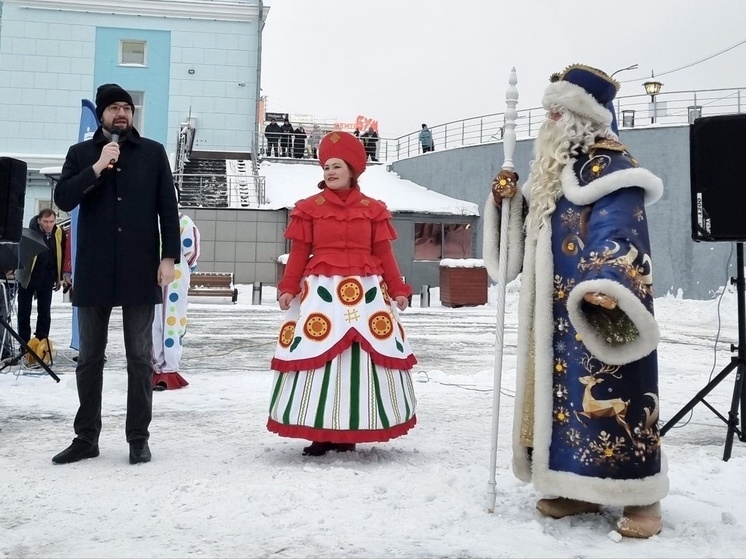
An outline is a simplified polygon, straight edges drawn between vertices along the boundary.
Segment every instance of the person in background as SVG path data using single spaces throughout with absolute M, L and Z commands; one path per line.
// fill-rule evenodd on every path
M 421 132 L 419 134 L 419 139 L 422 149 L 423 153 L 434 151 L 434 142 L 431 131 L 428 129 L 427 125 L 423 123 Z
M 198 229 L 190 217 L 180 213 L 181 254 L 179 263 L 175 265 L 175 280 L 163 289 L 162 304 L 156 304 L 153 325 L 153 389 L 158 391 L 181 388 L 189 384 L 180 373 L 180 363 L 183 347 L 183 338 L 187 329 L 187 317 L 188 295 L 191 274 L 196 268 L 200 250 L 200 237 Z
M 300 159 L 305 157 L 305 147 L 307 135 L 305 130 L 303 126 L 299 126 L 294 130 L 293 143 L 293 157 Z
M 114 307 L 121 307 L 128 382 L 125 433 L 129 448 L 129 463 L 136 464 L 150 461 L 149 428 L 152 417 L 152 327 L 155 305 L 162 302 L 162 289 L 173 281 L 180 254 L 178 207 L 168 157 L 163 145 L 142 137 L 133 126 L 134 104 L 131 95 L 117 84 L 104 84 L 98 88 L 95 101 L 97 116 L 101 123 L 91 139 L 72 146 L 68 151 L 59 181 L 54 189 L 54 201 L 64 212 L 79 207 L 72 303 L 79 309 L 80 352 L 76 370 L 77 389 L 80 405 L 74 421 L 75 438 L 70 446 L 51 459 L 56 464 L 64 464 L 98 456 L 101 419 L 103 373 L 110 315 Z
M 657 347 L 660 332 L 653 311 L 652 264 L 646 207 L 663 196 L 662 180 L 640 166 L 619 139 L 612 103 L 620 84 L 599 69 L 575 64 L 553 76 L 542 101 L 547 114 L 534 145 L 535 158 L 522 193 L 528 205 L 518 321 L 517 381 L 513 435 L 513 471 L 521 480 L 532 481 L 537 490 L 547 495 L 535 504 L 541 514 L 554 518 L 601 511 L 601 505 L 624 507 L 616 530 L 625 537 L 649 538 L 661 530 L 660 500 L 667 495 L 669 484 L 657 421 L 659 415 Z M 509 281 L 517 275 L 524 247 L 521 197 L 516 197 L 516 175 L 503 171 L 497 176 L 485 212 L 485 262 L 494 279 L 497 273 L 499 224 L 503 198 L 512 197 L 507 264 Z
M 366 156 L 373 162 L 377 162 L 378 160 L 376 156 L 377 150 L 378 134 L 372 126 L 361 137 L 362 142 L 365 149 Z
M 292 140 L 294 133 L 294 129 L 292 125 L 286 117 L 283 123 L 281 130 L 280 144 L 282 157 L 292 157 Z
M 318 149 L 322 135 L 322 133 L 319 124 L 314 124 L 309 139 L 309 143 L 311 150 L 311 156 L 314 160 L 318 158 Z
M 384 442 L 407 433 L 416 423 L 416 401 L 410 371 L 416 361 L 397 313 L 406 309 L 411 290 L 403 281 L 390 244 L 397 237 L 386 205 L 361 193 L 358 180 L 366 167 L 366 154 L 361 144 L 352 134 L 333 131 L 321 140 L 318 159 L 324 170 L 324 180 L 317 186 L 323 191 L 296 203 L 285 235 L 292 243 L 284 275 L 278 286 L 280 309 L 287 311 L 272 362 L 275 373 L 267 428 L 281 436 L 312 440 L 311 445 L 303 448 L 303 455 L 319 456 L 331 451 L 354 451 L 356 443 Z
M 29 222 L 29 228 L 41 235 L 47 248 L 32 258 L 29 265 L 16 271 L 16 278 L 18 282 L 17 307 L 18 334 L 34 351 L 39 343 L 49 337 L 51 322 L 51 311 L 52 293 L 63 286 L 63 264 L 66 242 L 66 236 L 63 230 L 56 225 L 56 212 L 49 208 L 44 208 Z M 30 323 L 33 299 L 37 300 L 37 317 L 34 335 L 35 341 L 31 341 L 31 328 Z M 21 251 L 21 260 L 26 261 Z
M 275 118 L 271 118 L 269 123 L 265 128 L 265 136 L 267 143 L 267 156 L 271 158 L 274 151 L 274 157 L 279 157 L 279 142 L 282 135 L 281 127 L 277 123 Z

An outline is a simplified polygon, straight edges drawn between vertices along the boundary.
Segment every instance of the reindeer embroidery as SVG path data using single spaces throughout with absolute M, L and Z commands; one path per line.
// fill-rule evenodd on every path
M 591 362 L 593 358 L 589 354 L 585 354 L 581 362 L 583 366 L 590 374 L 577 379 L 585 386 L 582 402 L 583 411 L 575 411 L 575 416 L 582 424 L 586 426 L 580 416 L 590 419 L 613 418 L 625 431 L 634 443 L 634 438 L 630 427 L 626 420 L 626 414 L 630 402 L 618 398 L 599 400 L 592 395 L 592 388 L 596 385 L 602 383 L 605 379 L 597 375 L 609 374 L 617 378 L 622 378 L 616 374 L 620 367 L 603 363 L 599 371 L 593 372 Z

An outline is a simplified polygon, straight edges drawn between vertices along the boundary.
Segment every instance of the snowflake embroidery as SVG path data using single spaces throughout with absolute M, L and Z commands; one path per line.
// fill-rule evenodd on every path
M 567 409 L 563 407 L 558 407 L 554 412 L 554 419 L 557 423 L 561 424 L 565 424 L 569 422 L 569 413 Z
M 609 433 L 602 431 L 598 436 L 596 440 L 589 441 L 587 447 L 581 449 L 577 457 L 580 462 L 587 465 L 593 464 L 598 465 L 605 464 L 612 470 L 618 470 L 621 466 L 621 464 L 630 460 L 626 446 L 625 438 L 621 436 L 612 437 Z
M 638 207 L 634 209 L 633 214 L 634 218 L 639 222 L 640 222 L 644 221 L 645 217 L 644 209 L 639 207 Z
M 564 282 L 562 277 L 558 275 L 554 275 L 554 300 L 561 301 L 566 299 L 570 291 L 574 288 L 575 284 L 575 280 L 571 277 Z
M 553 391 L 556 398 L 563 401 L 567 400 L 568 396 L 568 391 L 567 387 L 563 384 L 554 384 Z
M 569 444 L 574 447 L 576 447 L 581 443 L 582 439 L 580 432 L 576 429 L 571 429 L 566 432 L 566 436 Z
M 562 374 L 566 373 L 568 365 L 567 366 L 567 361 L 561 358 L 555 358 L 554 372 L 557 374 Z
M 555 326 L 556 330 L 562 333 L 566 333 L 569 329 L 570 324 L 568 320 L 562 317 L 561 317 L 555 320 Z
M 561 223 L 563 228 L 569 229 L 577 232 L 579 229 L 581 217 L 581 214 L 573 208 L 569 208 L 564 211 L 560 217 Z

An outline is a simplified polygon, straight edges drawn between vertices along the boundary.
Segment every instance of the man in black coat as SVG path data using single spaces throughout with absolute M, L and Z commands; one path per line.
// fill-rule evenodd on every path
M 270 124 L 265 127 L 265 137 L 267 141 L 267 156 L 271 158 L 274 150 L 274 157 L 279 157 L 279 143 L 282 133 L 281 128 L 277 123 L 275 118 L 270 118 Z
M 281 130 L 281 137 L 280 141 L 281 151 L 281 156 L 286 157 L 292 157 L 291 149 L 292 151 L 292 138 L 294 134 L 294 129 L 292 125 L 286 117 L 283 123 Z
M 79 215 L 72 302 L 79 310 L 80 348 L 76 377 L 80 406 L 74 421 L 76 437 L 71 445 L 52 459 L 55 464 L 69 463 L 99 455 L 98 440 L 101 429 L 101 412 L 103 373 L 109 318 L 113 307 L 122 307 L 124 341 L 126 350 L 128 382 L 126 437 L 130 447 L 129 459 L 132 464 L 151 461 L 148 427 L 152 416 L 152 325 L 155 305 L 162 302 L 161 288 L 172 282 L 175 274 L 174 265 L 180 257 L 180 243 L 178 209 L 172 175 L 164 147 L 157 142 L 141 137 L 133 126 L 134 105 L 130 94 L 115 83 L 99 86 L 96 97 L 96 111 L 101 124 L 91 139 L 74 145 L 69 149 L 54 195 L 55 203 L 66 212 L 79 206 Z
M 372 161 L 377 162 L 378 160 L 376 156 L 377 150 L 378 134 L 373 127 L 370 127 L 368 131 L 361 136 L 367 157 Z

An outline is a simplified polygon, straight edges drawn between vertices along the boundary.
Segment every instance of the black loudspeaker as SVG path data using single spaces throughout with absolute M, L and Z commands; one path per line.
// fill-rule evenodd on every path
M 20 242 L 22 233 L 27 175 L 27 164 L 23 161 L 7 157 L 0 157 L 0 241 L 15 242 Z
M 746 114 L 697 118 L 690 129 L 690 146 L 691 208 L 692 238 L 696 241 L 719 242 L 746 242 L 746 179 L 740 165 L 746 158 Z

